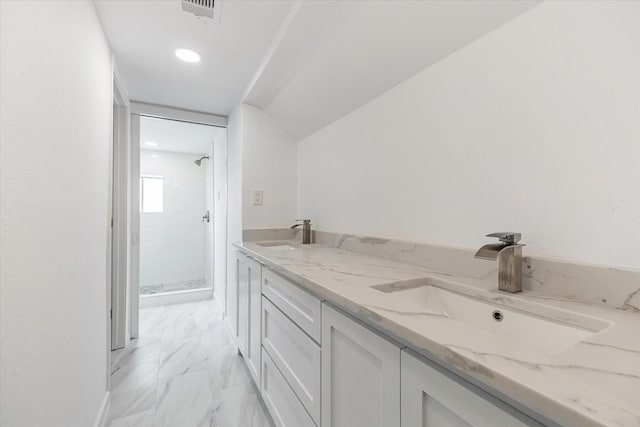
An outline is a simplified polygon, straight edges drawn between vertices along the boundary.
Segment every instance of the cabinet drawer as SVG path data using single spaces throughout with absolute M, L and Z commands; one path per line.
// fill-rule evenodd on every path
M 321 300 L 301 288 L 297 285 L 269 270 L 265 269 L 263 276 L 262 293 L 269 298 L 269 300 L 291 319 L 303 330 L 317 342 L 321 343 Z
M 269 354 L 281 373 L 295 393 L 315 422 L 319 425 L 320 415 L 320 383 L 321 351 L 319 346 L 267 299 L 263 297 L 262 338 L 262 343 L 265 350 Z
M 316 427 L 313 421 L 293 392 L 267 352 L 263 348 L 262 361 L 262 376 L 261 393 L 264 401 L 277 427 Z

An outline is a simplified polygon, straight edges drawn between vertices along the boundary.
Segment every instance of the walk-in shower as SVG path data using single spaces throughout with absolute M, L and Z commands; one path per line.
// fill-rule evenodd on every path
M 140 123 L 140 271 L 140 295 L 164 294 L 213 288 L 213 221 L 204 219 L 208 212 L 214 212 L 213 185 L 213 163 L 202 161 L 213 155 L 213 142 L 220 129 L 212 126 L 146 117 L 142 117 Z

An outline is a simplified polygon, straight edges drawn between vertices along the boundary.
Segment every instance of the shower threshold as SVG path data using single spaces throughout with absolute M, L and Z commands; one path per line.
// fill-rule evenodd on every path
M 155 284 L 151 285 L 140 285 L 140 295 L 154 295 L 166 293 L 172 293 L 176 292 L 210 288 L 205 279 L 197 279 L 193 280 L 179 282 Z

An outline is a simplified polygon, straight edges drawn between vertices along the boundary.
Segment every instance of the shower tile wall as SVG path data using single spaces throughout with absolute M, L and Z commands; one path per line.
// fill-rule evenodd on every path
M 160 213 L 141 213 L 140 220 L 140 294 L 150 294 L 208 287 L 205 277 L 205 248 L 206 226 L 201 219 L 206 209 L 205 189 L 206 165 L 204 161 L 201 167 L 196 166 L 193 161 L 202 155 L 145 150 L 141 150 L 141 175 L 163 176 L 164 182 L 164 211 Z

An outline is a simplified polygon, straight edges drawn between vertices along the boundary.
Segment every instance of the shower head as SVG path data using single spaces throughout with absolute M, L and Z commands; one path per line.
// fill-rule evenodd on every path
M 194 162 L 197 166 L 201 166 L 202 160 L 207 159 L 209 159 L 209 156 L 204 156 L 199 159 L 194 161 Z

